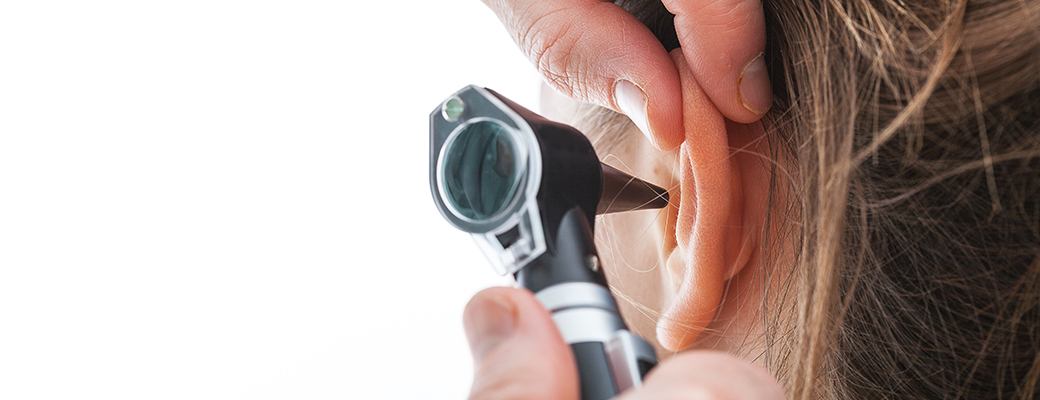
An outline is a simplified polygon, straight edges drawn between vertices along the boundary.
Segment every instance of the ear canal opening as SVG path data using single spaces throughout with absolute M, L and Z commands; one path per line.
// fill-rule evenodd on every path
M 621 171 L 601 162 L 603 173 L 603 190 L 596 211 L 597 215 L 627 211 L 663 208 L 669 204 L 669 195 L 667 190 Z

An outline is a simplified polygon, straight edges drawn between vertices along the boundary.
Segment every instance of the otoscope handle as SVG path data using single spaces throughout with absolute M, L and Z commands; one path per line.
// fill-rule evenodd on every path
M 606 400 L 629 388 L 641 386 L 642 378 L 656 363 L 655 352 L 651 345 L 628 331 L 609 288 L 594 245 L 593 235 L 583 211 L 576 206 L 565 213 L 556 232 L 553 248 L 516 273 L 517 284 L 531 290 L 550 313 L 565 342 L 571 346 L 577 363 L 583 400 Z
M 570 344 L 577 363 L 581 384 L 582 400 L 597 400 L 608 399 L 629 388 L 641 386 L 643 376 L 657 363 L 653 347 L 627 330 L 613 299 L 608 291 L 597 285 L 579 282 L 570 282 L 552 286 L 536 294 L 537 298 L 550 312 L 565 342 Z

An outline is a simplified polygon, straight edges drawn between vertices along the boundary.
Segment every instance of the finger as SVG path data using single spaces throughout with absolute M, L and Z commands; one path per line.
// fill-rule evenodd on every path
M 528 290 L 499 287 L 480 291 L 468 304 L 464 313 L 464 325 L 474 358 L 474 380 L 469 399 L 524 399 L 577 400 L 579 395 L 578 377 L 572 352 L 564 342 L 548 313 Z
M 713 351 L 693 351 L 682 353 L 661 363 L 647 375 L 642 390 L 628 393 L 616 400 L 665 399 L 687 399 L 710 400 L 715 399 L 738 400 L 785 400 L 786 396 L 782 387 L 769 372 L 746 361 L 726 353 Z
M 765 47 L 765 28 L 763 7 L 760 0 L 663 0 L 666 6 L 675 16 L 675 27 L 684 54 L 698 81 L 716 106 L 725 117 L 740 123 L 750 123 L 756 121 L 772 106 L 772 91 L 763 54 Z
M 527 0 L 485 0 L 486 4 L 496 13 L 520 48 L 525 53 L 548 83 L 562 93 L 576 99 L 601 105 L 626 114 L 657 147 L 668 151 L 683 141 L 678 73 L 663 46 L 647 27 L 623 9 L 606 0 L 571 0 L 549 1 Z

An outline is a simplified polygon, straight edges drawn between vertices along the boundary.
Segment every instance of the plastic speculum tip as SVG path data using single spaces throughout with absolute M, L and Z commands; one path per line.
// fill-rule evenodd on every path
M 669 194 L 665 189 L 635 177 L 605 164 L 601 164 L 603 172 L 603 189 L 596 213 L 603 214 L 638 210 L 663 208 L 669 204 Z

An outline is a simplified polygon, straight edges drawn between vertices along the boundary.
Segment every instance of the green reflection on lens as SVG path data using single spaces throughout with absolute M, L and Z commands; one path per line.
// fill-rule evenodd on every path
M 509 203 L 519 182 L 516 153 L 513 141 L 506 128 L 497 122 L 489 121 L 480 121 L 467 125 L 457 136 L 445 153 L 443 182 L 448 199 L 457 212 L 471 219 L 480 220 L 490 218 L 503 210 Z

